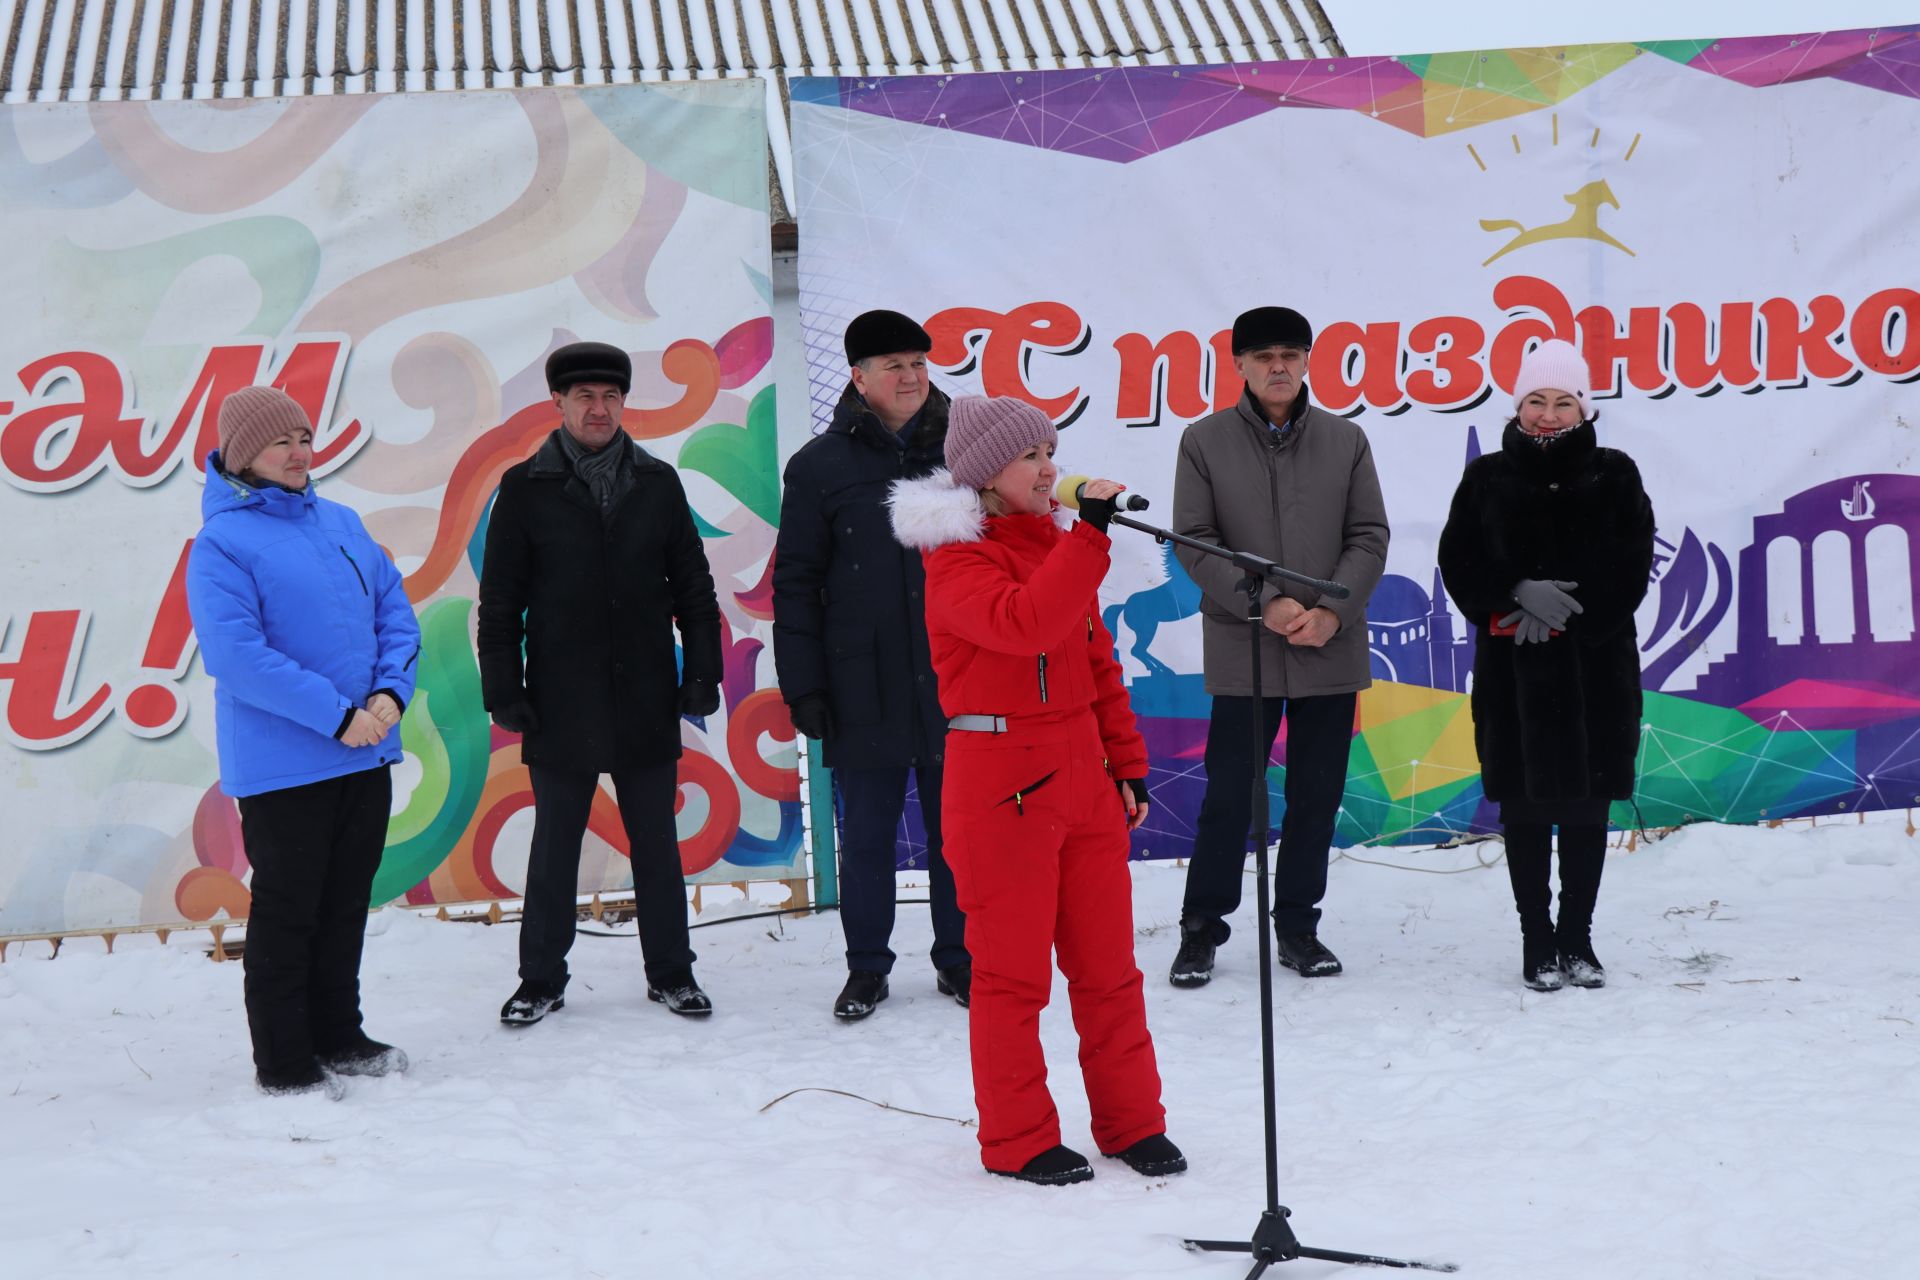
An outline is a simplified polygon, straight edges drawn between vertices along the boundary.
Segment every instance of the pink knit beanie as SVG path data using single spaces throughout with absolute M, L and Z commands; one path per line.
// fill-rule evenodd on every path
M 227 473 L 237 475 L 246 470 L 264 448 L 280 436 L 294 430 L 312 432 L 313 426 L 303 409 L 285 392 L 273 387 L 247 386 L 234 391 L 222 402 L 218 417 L 218 438 L 221 464 Z
M 1025 401 L 1010 397 L 962 396 L 951 401 L 945 445 L 945 461 L 956 483 L 975 490 L 984 489 L 1007 464 L 1034 445 L 1055 446 L 1058 438 L 1056 428 L 1044 412 Z
M 1567 392 L 1577 400 L 1584 420 L 1593 417 L 1590 400 L 1591 376 L 1588 362 L 1580 351 L 1566 340 L 1554 339 L 1545 342 L 1523 357 L 1513 388 L 1513 399 L 1516 411 L 1525 397 L 1535 391 L 1547 389 Z

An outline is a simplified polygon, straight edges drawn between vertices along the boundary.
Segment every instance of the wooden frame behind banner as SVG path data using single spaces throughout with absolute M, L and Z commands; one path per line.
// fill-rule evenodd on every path
M 51 945 L 50 959 L 58 956 L 66 942 L 76 939 L 101 939 L 110 955 L 118 938 L 125 935 L 152 934 L 165 946 L 176 933 L 204 932 L 210 935 L 209 957 L 217 962 L 239 958 L 244 950 L 245 917 L 197 921 L 181 921 L 0 937 L 0 963 L 6 962 L 13 947 L 42 941 Z M 371 910 L 403 910 L 451 922 L 496 924 L 519 919 L 521 899 L 505 898 L 419 906 L 393 902 Z M 577 919 L 618 924 L 632 917 L 633 892 L 629 890 L 590 894 L 576 898 Z M 786 906 L 773 908 L 804 915 L 815 911 L 812 880 L 805 876 L 778 879 L 729 881 L 724 883 L 747 897 L 753 884 L 784 884 L 788 892 Z M 703 912 L 703 891 L 716 886 L 696 883 L 688 887 L 690 908 L 697 917 Z M 236 930 L 240 937 L 229 941 L 228 930 Z M 728 917 L 722 914 L 709 923 L 719 923 Z
M 787 887 L 790 912 L 837 908 L 837 834 L 833 820 L 831 770 L 825 765 L 819 744 L 808 739 L 799 762 L 802 780 L 803 846 L 799 876 L 726 881 L 746 897 L 750 884 L 782 884 Z M 65 942 L 75 938 L 100 938 L 111 955 L 117 937 L 129 934 L 155 934 L 164 946 L 175 932 L 207 931 L 213 940 L 208 954 L 217 961 L 239 957 L 239 947 L 229 948 L 225 936 L 228 929 L 238 926 L 244 931 L 244 916 L 204 921 L 189 920 L 0 936 L 0 964 L 7 961 L 10 949 L 21 943 L 48 942 L 55 957 Z M 448 920 L 500 922 L 517 911 L 518 898 L 500 898 L 412 907 L 397 903 L 387 904 Z M 598 892 L 576 900 L 580 918 L 599 921 L 632 900 L 632 891 Z M 697 915 L 702 912 L 704 883 L 689 884 L 691 910 Z M 816 819 L 824 813 L 825 827 L 816 827 Z M 804 874 L 811 863 L 812 875 Z
M 219 961 L 238 958 L 244 947 L 244 940 L 229 948 L 225 932 L 238 925 L 244 935 L 245 918 L 201 922 L 187 921 L 0 937 L 0 963 L 6 963 L 11 947 L 34 942 L 48 942 L 56 958 L 65 942 L 77 938 L 100 938 L 111 955 L 118 936 L 151 932 L 164 946 L 175 932 L 205 931 L 211 935 L 210 958 Z M 804 915 L 837 907 L 837 894 L 829 901 L 836 882 L 831 870 L 820 871 L 821 858 L 815 855 L 815 875 L 765 880 L 742 880 L 723 882 L 748 897 L 752 884 L 782 884 L 788 888 L 788 906 L 776 909 Z M 518 899 L 508 898 L 430 906 L 390 904 L 373 910 L 396 909 L 428 914 L 445 921 L 497 924 L 518 916 Z M 593 894 L 577 900 L 578 919 L 617 923 L 631 917 L 632 891 Z M 1612 833 L 1611 847 L 1625 854 L 1635 853 L 1643 843 L 1652 844 L 1682 829 L 1680 825 L 1642 830 L 1629 828 Z M 1799 822 L 1817 828 L 1820 817 L 1772 819 L 1760 824 L 1771 830 Z M 714 887 L 697 883 L 690 886 L 689 904 L 696 916 L 703 913 L 703 889 Z M 1906 810 L 1905 833 L 1910 839 L 1920 833 L 1911 808 Z M 1855 814 L 1856 825 L 1866 825 L 1868 810 Z M 826 852 L 830 861 L 833 848 L 831 833 L 826 838 Z M 720 923 L 728 917 L 720 916 L 708 923 Z

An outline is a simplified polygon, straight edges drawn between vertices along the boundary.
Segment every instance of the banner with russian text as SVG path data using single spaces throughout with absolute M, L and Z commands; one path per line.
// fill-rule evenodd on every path
M 925 319 L 937 381 L 951 390 L 1026 397 L 1060 424 L 1063 470 L 1115 476 L 1168 512 L 1180 430 L 1241 394 L 1226 339 L 1235 314 L 1263 303 L 1297 307 L 1316 325 L 1308 382 L 1315 400 L 1369 433 L 1393 520 L 1388 573 L 1367 608 L 1374 677 L 1356 723 L 1338 842 L 1437 840 L 1494 825 L 1480 789 L 1467 698 L 1475 640 L 1436 575 L 1436 541 L 1464 463 L 1499 444 L 1518 360 L 1533 341 L 1555 335 L 1582 346 L 1597 370 L 1601 439 L 1637 459 L 1659 518 L 1654 581 L 1638 620 L 1646 698 L 1636 802 L 1614 807 L 1616 823 L 1744 822 L 1920 804 L 1920 640 L 1913 629 L 1920 527 L 1920 187 L 1903 176 L 1920 145 L 1920 27 L 1806 35 L 1250 64 L 800 81 L 793 96 L 796 167 L 805 246 L 800 292 L 817 423 L 845 383 L 837 337 L 851 315 L 881 305 Z M 1197 588 L 1152 541 L 1121 531 L 1103 602 L 1153 756 L 1154 815 L 1135 853 L 1185 855 L 1199 802 L 1208 700 L 1200 687 Z M 1286 757 L 1283 739 L 1271 774 L 1277 822 Z
M 199 525 L 201 469 L 225 394 L 254 381 L 284 387 L 315 421 L 320 491 L 356 508 L 401 569 L 424 635 L 419 691 L 404 720 L 392 827 L 374 898 L 431 904 L 518 896 L 531 828 L 531 790 L 515 737 L 492 727 L 481 705 L 471 631 L 487 514 L 500 477 L 559 422 L 541 372 L 548 352 L 575 338 L 614 342 L 633 352 L 636 381 L 624 424 L 647 448 L 680 468 L 716 575 L 727 643 L 723 710 L 684 722 L 679 824 L 687 875 L 701 880 L 790 877 L 802 855 L 792 730 L 771 684 L 767 574 L 777 508 L 764 102 L 758 82 L 235 101 L 25 105 L 0 109 L 0 315 L 0 526 L 0 797 L 0 937 L 245 916 L 248 868 L 234 805 L 217 787 L 211 684 L 199 667 L 182 589 L 186 550 Z M 583 892 L 631 884 L 612 795 L 597 798 L 581 876 Z

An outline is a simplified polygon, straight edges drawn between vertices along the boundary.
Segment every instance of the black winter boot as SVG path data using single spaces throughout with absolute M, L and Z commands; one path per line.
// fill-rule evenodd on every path
M 1063 1145 L 1057 1145 L 1034 1157 L 1016 1171 L 988 1170 L 994 1174 L 1040 1185 L 1057 1186 L 1091 1180 L 1095 1173 L 1084 1156 Z
M 299 1066 L 282 1070 L 256 1072 L 256 1084 L 260 1091 L 270 1096 L 288 1096 L 310 1093 L 323 1093 L 336 1102 L 346 1095 L 346 1083 L 322 1068 L 317 1060 L 310 1060 Z
M 503 1006 L 500 1015 L 501 1021 L 508 1026 L 519 1027 L 529 1026 L 541 1020 L 549 1013 L 564 1008 L 564 987 L 546 982 L 523 980 L 515 992 Z
M 1564 978 L 1561 966 L 1562 961 L 1553 942 L 1542 944 L 1532 941 L 1523 941 L 1523 982 L 1528 988 L 1539 991 L 1552 991 L 1561 989 L 1564 984 Z
M 1304 978 L 1339 975 L 1344 971 L 1340 961 L 1318 938 L 1315 932 L 1277 933 L 1276 938 L 1278 962 L 1284 967 L 1294 970 Z
M 833 1016 L 844 1022 L 858 1021 L 870 1016 L 881 1002 L 889 997 L 889 984 L 887 975 L 869 970 L 853 970 L 849 975 L 833 1006 Z
M 1534 990 L 1556 990 L 1562 985 L 1551 908 L 1551 827 L 1545 823 L 1509 822 L 1504 825 L 1506 860 L 1523 938 L 1523 984 Z
M 970 963 L 950 966 L 936 970 L 936 990 L 941 994 L 950 997 L 962 1008 L 970 1007 L 972 968 Z
M 1573 944 L 1563 944 L 1559 958 L 1560 970 L 1568 984 L 1578 987 L 1590 989 L 1602 988 L 1607 984 L 1604 968 L 1594 952 L 1589 941 Z
M 1176 987 L 1200 987 L 1210 982 L 1215 962 L 1216 945 L 1210 921 L 1196 920 L 1182 922 L 1181 941 L 1169 973 L 1169 982 Z
M 665 1004 L 670 1011 L 678 1015 L 689 1017 L 706 1017 L 713 1013 L 713 1005 L 709 997 L 689 973 L 684 978 L 656 987 L 650 984 L 647 990 L 647 996 L 650 1001 Z
M 358 1076 L 382 1076 L 392 1073 L 404 1073 L 410 1064 L 406 1053 L 393 1046 L 373 1040 L 362 1033 L 354 1042 L 319 1055 L 320 1064 L 327 1070 L 341 1075 Z
M 1606 846 L 1605 826 L 1563 825 L 1560 830 L 1560 872 L 1561 886 L 1556 941 L 1562 970 L 1571 985 L 1586 988 L 1605 987 L 1605 972 L 1591 944 L 1591 922 L 1604 869 Z
M 1186 1172 L 1188 1165 L 1182 1151 L 1163 1134 L 1147 1136 L 1119 1152 L 1102 1153 L 1108 1158 L 1121 1160 L 1136 1172 L 1150 1178 Z

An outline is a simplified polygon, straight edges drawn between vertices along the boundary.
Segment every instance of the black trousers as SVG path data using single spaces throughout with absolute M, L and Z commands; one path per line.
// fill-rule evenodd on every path
M 566 958 L 575 937 L 581 847 L 600 774 L 530 765 L 536 815 L 527 872 L 519 948 L 519 978 L 565 987 L 569 974 Z M 674 819 L 678 763 L 670 762 L 611 772 L 614 789 L 630 849 L 636 917 L 648 984 L 662 990 L 691 982 L 694 954 L 690 947 L 684 881 Z
M 1264 766 L 1284 717 L 1288 731 L 1285 805 L 1274 872 L 1273 921 L 1280 934 L 1313 932 L 1320 918 L 1319 904 L 1326 891 L 1328 859 L 1345 785 L 1357 693 L 1260 700 L 1260 763 Z M 1255 757 L 1251 739 L 1256 700 L 1245 696 L 1214 696 L 1205 754 L 1206 787 L 1198 819 L 1183 908 L 1183 928 L 1206 928 L 1216 944 L 1225 942 L 1232 932 L 1225 919 L 1239 907 L 1252 820 Z
M 1505 802 L 1501 807 L 1503 836 L 1510 879 L 1524 940 L 1537 945 L 1558 944 L 1574 947 L 1589 945 L 1591 924 L 1604 869 L 1609 801 Z M 1557 826 L 1560 867 L 1559 920 L 1553 919 L 1550 879 L 1554 831 Z
M 360 1038 L 359 974 L 371 887 L 386 841 L 392 794 L 390 767 L 382 766 L 340 777 L 237 799 L 244 846 L 252 867 L 251 900 L 243 958 L 245 1001 L 256 1069 L 264 1075 L 298 1071 L 317 1056 L 351 1046 Z
M 896 956 L 888 944 L 895 919 L 897 834 L 904 811 L 909 768 L 836 768 L 835 772 L 840 813 L 840 909 L 849 971 L 891 972 Z M 926 830 L 930 881 L 930 905 L 934 935 L 930 959 L 938 969 L 969 963 L 964 941 L 965 917 L 957 903 L 954 879 L 943 853 L 940 808 L 942 772 L 937 766 L 916 768 L 919 800 Z

